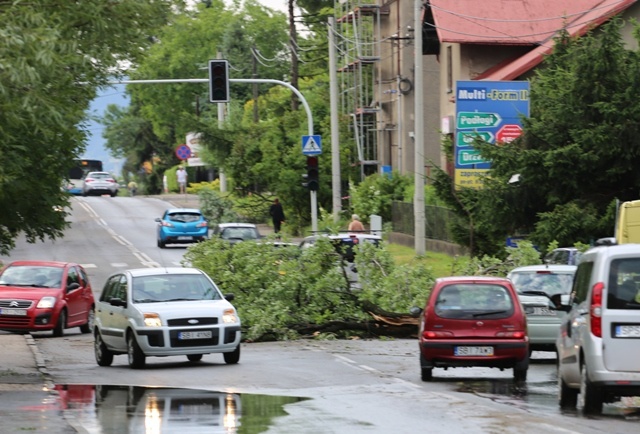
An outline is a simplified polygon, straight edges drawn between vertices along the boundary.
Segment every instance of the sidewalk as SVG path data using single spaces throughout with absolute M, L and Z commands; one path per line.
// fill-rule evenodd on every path
M 0 332 L 0 383 L 0 416 L 2 432 L 29 432 L 59 434 L 67 434 L 81 432 L 73 428 L 71 423 L 65 419 L 64 412 L 46 368 L 44 360 L 39 352 L 31 335 L 27 334 L 23 335 Z

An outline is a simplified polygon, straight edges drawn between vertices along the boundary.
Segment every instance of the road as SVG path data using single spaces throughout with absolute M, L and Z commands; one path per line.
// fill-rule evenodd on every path
M 634 433 L 638 432 L 637 409 L 606 405 L 604 416 L 586 418 L 575 412 L 561 412 L 557 406 L 555 364 L 549 353 L 535 353 L 526 385 L 514 385 L 511 372 L 479 368 L 434 370 L 434 382 L 425 383 L 420 380 L 416 342 L 412 340 L 299 341 L 244 344 L 239 365 L 225 365 L 221 355 L 206 355 L 200 363 L 190 363 L 183 357 L 149 358 L 146 370 L 129 370 L 125 356 L 116 356 L 112 367 L 98 367 L 94 361 L 92 336 L 81 334 L 77 328 L 68 330 L 63 338 L 54 338 L 48 333 L 33 333 L 54 382 L 65 387 L 73 385 L 99 385 L 103 402 L 92 411 L 71 406 L 68 410 L 79 425 L 89 432 L 116 432 L 108 429 L 125 431 L 138 412 L 130 410 L 115 423 L 113 417 L 99 418 L 111 400 L 115 410 L 130 393 L 104 392 L 109 385 L 181 388 L 230 394 L 241 397 L 243 416 L 239 419 L 245 427 L 249 426 L 251 409 L 246 398 L 258 396 L 289 397 L 278 416 L 269 418 L 264 428 L 253 432 L 295 433 L 394 432 L 537 433 L 543 431 L 551 433 Z M 156 247 L 154 218 L 161 215 L 168 204 L 156 198 L 132 197 L 74 198 L 71 226 L 63 240 L 29 245 L 20 240 L 12 255 L 1 259 L 48 259 L 77 261 L 87 268 L 97 298 L 105 278 L 113 271 L 127 267 L 180 265 L 185 247 L 161 249 Z M 161 391 L 155 389 L 154 403 Z M 117 426 L 107 428 L 105 420 Z

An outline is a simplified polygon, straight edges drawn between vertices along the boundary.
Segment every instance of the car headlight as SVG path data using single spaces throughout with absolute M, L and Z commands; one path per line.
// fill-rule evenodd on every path
M 144 313 L 144 325 L 148 327 L 161 327 L 162 325 L 161 320 L 159 315 L 155 313 Z
M 44 297 L 37 303 L 37 308 L 52 308 L 55 306 L 56 302 L 56 298 L 54 297 Z
M 227 309 L 223 312 L 222 319 L 223 323 L 227 324 L 236 323 L 238 322 L 238 318 L 235 310 L 233 309 Z

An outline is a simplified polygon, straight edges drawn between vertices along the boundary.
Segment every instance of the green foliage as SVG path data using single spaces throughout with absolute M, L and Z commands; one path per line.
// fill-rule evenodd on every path
M 501 277 L 505 277 L 513 268 L 530 265 L 537 265 L 542 263 L 539 253 L 530 241 L 523 241 L 518 243 L 516 248 L 512 247 L 505 247 L 506 260 L 494 256 L 484 255 L 481 257 L 473 257 L 468 261 L 459 261 L 454 267 L 454 275 L 488 275 Z
M 235 222 L 239 221 L 239 216 L 233 209 L 233 201 L 219 192 L 212 188 L 201 188 L 198 192 L 200 203 L 200 208 L 203 214 L 209 221 L 211 225 L 227 222 Z
M 118 70 L 119 62 L 126 60 L 135 63 L 148 46 L 157 29 L 171 20 L 172 11 L 181 11 L 182 1 L 167 1 L 141 2 L 137 0 L 68 2 L 53 0 L 3 1 L 0 23 L 2 35 L 0 81 L 0 205 L 3 209 L 0 219 L 0 253 L 7 254 L 14 246 L 14 239 L 22 233 L 28 242 L 61 237 L 67 225 L 65 208 L 69 203 L 69 197 L 61 188 L 75 159 L 80 157 L 84 151 L 87 138 L 86 113 L 98 87 L 105 85 Z
M 403 200 L 407 189 L 414 181 L 407 176 L 394 172 L 389 176 L 376 174 L 368 176 L 363 182 L 350 188 L 350 195 L 353 212 L 359 215 L 364 223 L 368 222 L 368 217 L 373 214 L 381 216 L 383 221 L 392 221 L 391 208 L 392 202 L 396 200 Z

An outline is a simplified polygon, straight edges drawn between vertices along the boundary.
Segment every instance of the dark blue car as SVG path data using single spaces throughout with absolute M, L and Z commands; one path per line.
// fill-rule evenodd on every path
M 168 244 L 183 244 L 199 242 L 208 239 L 208 233 L 209 229 L 207 220 L 198 209 L 184 208 L 175 208 L 166 210 L 162 218 L 156 218 L 155 221 L 158 222 L 157 233 L 157 246 L 163 248 Z

